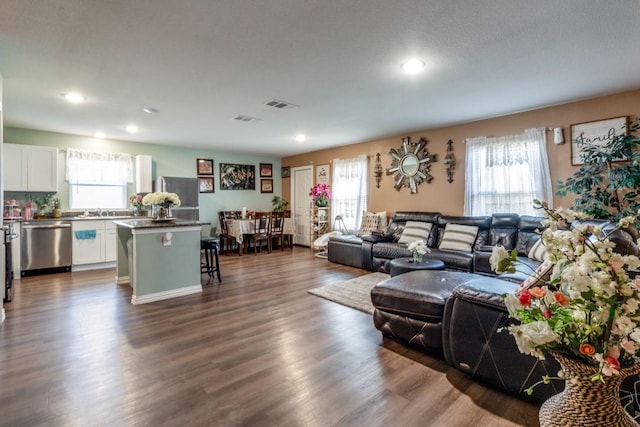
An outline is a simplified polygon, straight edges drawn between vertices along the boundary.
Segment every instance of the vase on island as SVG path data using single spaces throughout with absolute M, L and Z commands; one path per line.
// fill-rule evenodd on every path
M 620 385 L 625 378 L 640 373 L 640 365 L 636 364 L 619 370 L 620 375 L 603 376 L 603 381 L 591 379 L 599 368 L 561 354 L 552 353 L 553 357 L 560 363 L 566 379 L 564 391 L 550 398 L 542 404 L 539 413 L 540 427 L 555 427 L 575 425 L 592 426 L 627 426 L 632 427 L 638 425 L 624 409 L 621 403 L 619 393 Z
M 421 263 L 422 261 L 422 254 L 421 254 L 417 252 L 413 252 L 412 255 L 412 262 L 415 263 Z
M 172 218 L 171 211 L 171 207 L 169 206 L 157 205 L 152 205 L 152 209 L 151 213 L 152 219 L 160 221 L 167 220 Z

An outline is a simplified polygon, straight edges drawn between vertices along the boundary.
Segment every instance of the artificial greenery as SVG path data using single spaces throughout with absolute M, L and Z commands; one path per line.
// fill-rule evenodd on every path
M 273 196 L 272 201 L 273 211 L 280 212 L 284 211 L 286 207 L 289 203 L 288 201 L 276 195 L 277 196 Z
M 59 205 L 59 199 L 50 193 L 46 193 L 38 197 L 32 196 L 34 195 L 29 195 L 29 200 L 34 203 L 37 207 L 37 211 L 41 214 L 43 214 L 51 211 L 54 207 L 50 206 L 56 201 L 53 199 L 58 199 L 58 207 Z
M 570 193 L 577 195 L 573 203 L 573 210 L 584 212 L 595 218 L 618 220 L 626 216 L 635 215 L 640 208 L 640 154 L 638 150 L 640 143 L 640 117 L 636 117 L 635 121 L 629 124 L 629 131 L 615 136 L 607 145 L 591 145 L 584 148 L 581 157 L 584 164 L 569 178 L 564 182 L 559 180 L 557 184 L 557 195 L 563 197 Z

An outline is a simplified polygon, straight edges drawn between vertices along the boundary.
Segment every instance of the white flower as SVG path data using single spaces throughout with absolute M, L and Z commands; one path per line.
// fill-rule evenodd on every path
M 145 195 L 142 200 L 142 204 L 146 206 L 151 205 L 157 205 L 165 207 L 176 207 L 180 206 L 181 202 L 177 194 L 173 193 L 163 192 L 153 192 Z
M 492 270 L 493 270 L 499 273 L 505 271 L 499 269 L 501 262 L 509 258 L 510 258 L 510 253 L 502 246 L 495 246 L 492 251 L 492 255 L 490 256 L 489 260 Z
M 531 355 L 540 358 L 545 358 L 537 348 L 538 346 L 550 343 L 558 340 L 559 338 L 552 330 L 548 323 L 544 321 L 534 321 L 534 322 L 518 325 L 512 325 L 507 328 L 513 335 L 516 341 L 517 346 L 522 353 Z
M 504 301 L 506 307 L 509 313 L 512 314 L 516 312 L 516 310 L 521 309 L 522 307 L 518 298 L 513 294 L 507 294 Z
M 426 244 L 426 241 L 421 239 L 417 239 L 409 243 L 407 249 L 413 253 L 416 253 L 420 255 L 423 255 L 430 251 Z

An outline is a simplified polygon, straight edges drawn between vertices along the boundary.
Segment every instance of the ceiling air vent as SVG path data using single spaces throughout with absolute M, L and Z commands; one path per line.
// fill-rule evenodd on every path
M 271 99 L 266 102 L 265 105 L 279 109 L 290 109 L 298 106 L 296 105 L 288 102 L 275 99 Z
M 235 120 L 245 122 L 260 121 L 261 119 L 244 115 L 237 115 L 232 118 Z

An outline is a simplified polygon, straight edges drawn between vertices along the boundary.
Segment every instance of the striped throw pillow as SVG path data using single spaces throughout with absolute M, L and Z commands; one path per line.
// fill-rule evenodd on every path
M 478 226 L 471 226 L 455 224 L 446 224 L 444 234 L 438 249 L 455 250 L 467 252 L 471 252 L 478 232 Z
M 528 258 L 536 260 L 542 262 L 548 259 L 549 257 L 541 238 L 536 241 L 536 242 L 531 248 L 528 253 Z
M 404 244 L 408 244 L 413 241 L 418 240 L 423 240 L 427 242 L 432 228 L 432 224 L 427 222 L 407 221 L 404 229 L 398 243 Z

